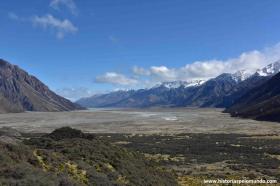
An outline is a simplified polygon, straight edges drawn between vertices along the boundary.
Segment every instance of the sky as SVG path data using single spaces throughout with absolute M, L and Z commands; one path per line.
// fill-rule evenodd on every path
M 280 59 L 280 16 L 279 11 L 280 1 L 272 0 L 236 0 L 232 1 L 216 0 L 112 0 L 10 0 L 0 2 L 0 57 L 22 68 L 39 79 L 59 94 L 73 100 L 99 93 L 122 89 L 133 89 L 150 87 L 160 82 L 180 80 L 187 81 L 212 78 L 222 73 L 233 73 L 239 70 L 245 70 L 252 72 L 270 63 Z

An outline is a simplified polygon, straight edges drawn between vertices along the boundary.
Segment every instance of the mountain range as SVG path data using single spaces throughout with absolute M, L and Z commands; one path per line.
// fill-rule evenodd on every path
M 198 80 L 194 82 L 177 81 L 171 82 L 165 82 L 148 89 L 144 89 L 124 91 L 118 91 L 105 94 L 95 95 L 91 97 L 78 100 L 77 103 L 86 107 L 128 107 L 136 108 L 159 107 L 210 107 L 227 108 L 234 104 L 239 99 L 254 88 L 262 84 L 280 71 L 280 61 L 278 61 L 258 70 L 254 73 L 249 73 L 245 70 L 239 71 L 233 74 L 227 73 L 222 74 L 215 78 L 210 79 L 207 81 Z
M 48 87 L 35 77 L 29 74 L 17 66 L 13 65 L 6 61 L 0 58 L 0 113 L 18 112 L 29 111 L 69 111 L 84 108 L 77 104 L 70 101 L 56 94 L 48 88 Z

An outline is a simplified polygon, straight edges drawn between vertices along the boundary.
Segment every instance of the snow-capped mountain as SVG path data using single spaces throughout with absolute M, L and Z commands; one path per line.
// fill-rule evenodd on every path
M 236 81 L 236 82 L 240 82 L 245 80 L 249 78 L 251 75 L 252 77 L 252 73 L 248 72 L 250 71 L 244 70 L 240 70 L 232 74 L 232 79 Z
M 261 69 L 257 70 L 256 74 L 260 76 L 272 76 L 278 73 L 279 71 L 280 73 L 280 60 L 278 61 L 268 65 L 265 67 Z
M 245 80 L 254 75 L 266 77 L 267 76 L 272 76 L 280 72 L 280 60 L 275 62 L 274 62 L 261 69 L 258 69 L 255 74 L 252 73 L 246 70 L 241 70 L 236 72 L 232 74 L 231 75 L 233 80 L 237 81 L 235 82 L 240 82 Z
M 175 89 L 181 87 L 187 88 L 188 87 L 194 87 L 203 85 L 208 80 L 193 80 L 189 81 L 177 81 L 163 82 L 153 87 L 153 88 L 157 88 L 162 86 L 163 87 L 170 89 Z M 226 78 L 230 78 L 236 82 L 238 83 L 247 79 L 253 75 L 253 73 L 248 71 L 249 70 L 240 70 L 232 74 L 226 76 Z
M 202 80 L 194 80 L 192 81 L 175 81 L 167 82 L 163 82 L 155 86 L 154 88 L 161 87 L 161 86 L 169 89 L 175 89 L 181 87 L 187 88 L 185 87 L 199 86 L 201 85 L 206 81 Z

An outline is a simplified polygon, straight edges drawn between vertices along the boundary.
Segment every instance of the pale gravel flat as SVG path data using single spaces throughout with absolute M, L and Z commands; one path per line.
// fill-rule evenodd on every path
M 85 131 L 83 132 L 104 133 L 141 133 L 146 134 L 163 133 L 237 133 L 258 135 L 259 134 L 273 134 L 280 135 L 280 123 L 255 121 L 256 120 L 247 119 L 233 118 L 226 114 L 221 112 L 221 109 L 208 109 L 186 108 L 168 108 L 164 109 L 154 109 L 110 110 L 96 110 L 67 112 L 31 112 L 11 114 L 0 114 L 0 126 L 9 126 L 24 132 L 50 132 L 56 128 L 64 126 L 70 126 Z

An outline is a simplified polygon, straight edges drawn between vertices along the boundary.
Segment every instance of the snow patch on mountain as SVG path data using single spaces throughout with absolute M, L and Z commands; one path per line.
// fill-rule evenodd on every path
M 272 76 L 278 73 L 279 71 L 280 73 L 280 60 L 278 61 L 268 65 L 265 67 L 261 69 L 257 70 L 256 74 L 260 76 Z
M 207 81 L 205 80 L 195 80 L 190 82 L 184 87 L 188 87 L 199 86 L 205 83 Z
M 238 71 L 231 75 L 232 79 L 237 82 L 239 82 L 243 81 L 247 79 L 251 76 L 252 76 L 252 73 L 246 70 L 242 70 Z
M 175 89 L 181 87 L 187 88 L 185 87 L 199 86 L 203 84 L 203 83 L 207 81 L 203 80 L 194 80 L 192 81 L 175 81 L 167 82 L 163 82 L 155 86 L 154 88 L 163 87 L 170 89 Z

